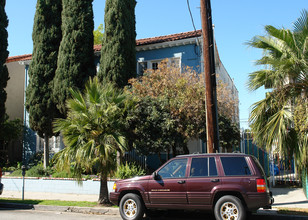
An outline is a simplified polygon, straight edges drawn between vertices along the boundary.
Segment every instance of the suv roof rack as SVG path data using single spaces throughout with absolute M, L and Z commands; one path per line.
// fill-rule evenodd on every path
M 196 156 L 201 155 L 199 156 L 206 155 L 232 155 L 236 154 L 237 155 L 247 155 L 244 153 L 242 153 L 238 151 L 234 151 L 236 152 L 224 153 L 203 153 L 195 152 L 190 154 L 178 155 L 175 157 L 185 157 Z

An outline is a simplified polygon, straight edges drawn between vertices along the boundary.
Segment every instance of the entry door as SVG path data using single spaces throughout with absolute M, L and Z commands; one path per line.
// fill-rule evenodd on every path
M 149 181 L 149 196 L 151 204 L 187 204 L 187 197 L 186 192 L 187 188 L 186 175 L 187 163 L 187 159 L 174 159 L 167 164 L 158 171 L 157 174 L 158 177 L 157 180 L 153 179 Z

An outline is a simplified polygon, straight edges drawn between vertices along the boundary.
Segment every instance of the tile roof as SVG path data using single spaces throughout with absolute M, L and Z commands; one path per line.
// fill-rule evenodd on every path
M 9 57 L 7 58 L 6 63 L 14 62 L 18 61 L 22 61 L 31 60 L 32 58 L 32 54 L 24 54 L 26 55 L 21 55 Z
M 167 42 L 173 41 L 186 39 L 196 37 L 201 36 L 201 30 L 198 30 L 196 31 L 185 32 L 181 33 L 168 35 L 156 37 L 141 39 L 137 40 L 136 43 L 137 46 L 147 45 L 151 44 Z
M 180 33 L 162 36 L 155 37 L 149 38 L 140 39 L 136 40 L 136 46 L 140 46 L 158 43 L 168 42 L 173 41 L 191 38 L 201 36 L 201 30 L 197 30 L 197 31 L 184 32 Z M 7 62 L 8 63 L 12 62 L 21 61 L 31 60 L 32 58 L 32 54 L 28 54 L 24 55 L 8 57 Z M 99 52 L 101 49 L 101 45 L 94 45 L 94 52 Z

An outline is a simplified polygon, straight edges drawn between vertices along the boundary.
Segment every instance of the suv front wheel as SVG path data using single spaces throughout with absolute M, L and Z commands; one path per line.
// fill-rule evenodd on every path
M 214 211 L 215 217 L 218 220 L 244 220 L 246 216 L 246 211 L 240 199 L 234 196 L 227 195 L 229 196 L 224 196 L 219 199 L 215 205 Z
M 140 196 L 137 195 L 132 193 L 127 193 L 129 194 L 124 195 L 120 202 L 120 214 L 123 220 L 137 220 L 142 218 L 144 214 L 144 210 L 145 210 L 143 203 L 140 197 Z

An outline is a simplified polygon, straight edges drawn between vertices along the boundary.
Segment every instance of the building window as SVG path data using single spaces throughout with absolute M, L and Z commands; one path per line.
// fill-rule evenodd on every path
M 137 73 L 138 76 L 143 76 L 144 71 L 147 69 L 147 62 L 138 62 L 137 71 L 138 75 Z
M 158 60 L 150 60 L 144 61 L 144 60 L 137 62 L 137 75 L 141 77 L 146 70 L 146 69 L 151 68 L 153 70 L 157 70 L 159 67 L 159 65 L 162 60 L 162 59 Z M 172 58 L 168 58 L 168 66 L 180 67 L 180 57 L 174 57 Z
M 158 68 L 158 66 L 160 62 L 152 62 L 152 68 L 153 70 L 157 70 Z

